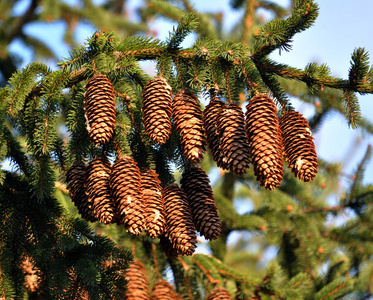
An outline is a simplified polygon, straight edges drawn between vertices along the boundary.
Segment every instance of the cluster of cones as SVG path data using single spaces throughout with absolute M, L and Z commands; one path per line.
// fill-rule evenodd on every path
M 112 166 L 105 156 L 94 158 L 87 166 L 81 161 L 76 162 L 67 172 L 68 189 L 72 200 L 83 218 L 92 222 L 99 221 L 106 224 L 115 223 L 122 225 L 133 235 L 139 235 L 144 229 L 150 237 L 165 239 L 169 246 L 169 251 L 177 255 L 192 255 L 197 245 L 196 231 L 209 240 L 215 239 L 220 235 L 221 225 L 208 177 L 200 166 L 192 166 L 184 172 L 180 188 L 176 183 L 162 188 L 157 174 L 151 169 L 143 170 L 139 169 L 136 162 L 130 156 L 120 155 Z
M 268 189 L 274 189 L 280 184 L 283 178 L 283 155 L 292 172 L 302 181 L 311 181 L 316 176 L 318 163 L 310 128 L 306 119 L 296 111 L 285 111 L 280 119 L 278 120 L 276 107 L 272 99 L 266 95 L 260 94 L 252 98 L 246 107 L 245 115 L 237 104 L 233 102 L 225 103 L 218 99 L 213 97 L 202 113 L 198 100 L 192 93 L 184 89 L 180 91 L 172 98 L 171 88 L 163 77 L 156 77 L 145 86 L 143 94 L 143 117 L 145 130 L 151 140 L 156 143 L 161 144 L 166 142 L 171 132 L 171 117 L 180 136 L 180 142 L 186 158 L 193 163 L 201 162 L 207 144 L 213 157 L 219 167 L 241 176 L 246 172 L 251 161 L 257 179 L 261 185 Z
M 127 270 L 126 277 L 128 281 L 127 291 L 123 299 L 126 300 L 181 300 L 185 298 L 175 291 L 172 285 L 171 285 L 166 281 L 160 278 L 159 277 L 150 292 L 148 277 L 144 266 L 139 260 L 134 260 Z M 221 287 L 215 287 L 207 296 L 207 300 L 214 300 L 218 299 L 223 300 L 231 300 L 232 298 L 229 292 L 225 288 Z
M 213 97 L 202 113 L 197 97 L 187 90 L 181 89 L 173 98 L 171 88 L 163 77 L 155 77 L 144 87 L 142 104 L 143 120 L 145 131 L 153 142 L 161 145 L 167 141 L 171 133 L 172 119 L 175 127 L 180 136 L 180 144 L 187 159 L 192 163 L 200 163 L 208 145 L 214 159 L 219 167 L 232 172 L 240 176 L 247 172 L 250 162 L 253 166 L 255 175 L 260 184 L 268 189 L 274 189 L 280 184 L 283 178 L 283 155 L 290 169 L 300 180 L 309 181 L 313 179 L 317 172 L 317 157 L 310 128 L 306 119 L 296 111 L 285 111 L 278 120 L 276 107 L 272 99 L 266 95 L 260 94 L 250 99 L 244 115 L 240 107 L 234 102 L 225 103 L 218 99 Z M 110 81 L 105 75 L 96 74 L 87 82 L 84 104 L 87 128 L 90 137 L 97 146 L 107 143 L 112 137 L 115 125 L 115 113 L 114 90 Z

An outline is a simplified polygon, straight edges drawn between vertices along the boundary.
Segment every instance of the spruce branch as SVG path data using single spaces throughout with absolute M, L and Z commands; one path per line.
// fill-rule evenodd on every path
M 193 13 L 189 13 L 191 14 L 184 15 L 181 19 L 177 27 L 173 29 L 173 32 L 172 32 L 167 40 L 167 51 L 170 52 L 174 52 L 178 50 L 181 44 L 188 34 L 189 34 L 194 30 L 195 30 L 199 23 L 196 21 L 195 16 Z

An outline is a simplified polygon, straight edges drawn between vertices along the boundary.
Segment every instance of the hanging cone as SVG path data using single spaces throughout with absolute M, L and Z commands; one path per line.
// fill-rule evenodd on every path
M 27 290 L 33 293 L 35 293 L 39 290 L 41 278 L 41 271 L 35 266 L 35 262 L 32 258 L 27 255 L 26 254 L 21 264 L 21 266 L 22 270 L 25 275 L 25 280 L 24 284 Z M 6 298 L 1 298 L 4 299 Z
M 217 98 L 212 97 L 210 102 L 205 108 L 203 112 L 203 119 L 202 119 L 207 138 L 207 143 L 210 150 L 211 155 L 213 159 L 217 164 L 217 166 L 223 169 L 229 169 L 225 158 L 220 150 L 220 141 L 219 137 L 217 133 L 217 117 L 220 111 L 224 106 L 224 102 L 223 102 Z
M 67 186 L 71 199 L 74 203 L 82 217 L 88 221 L 95 222 L 96 220 L 95 216 L 93 212 L 91 203 L 88 201 L 88 197 L 85 192 L 85 174 L 86 166 L 82 161 L 78 161 L 67 171 L 66 178 L 68 184 Z
M 105 144 L 110 140 L 114 132 L 116 113 L 114 98 L 114 89 L 109 79 L 104 75 L 95 74 L 88 82 L 86 85 L 86 91 L 84 95 L 84 105 L 87 129 L 89 136 L 96 146 Z
M 134 260 L 127 269 L 126 278 L 128 282 L 127 286 L 127 290 L 123 299 L 124 300 L 150 300 L 149 293 L 149 284 L 148 279 L 144 265 L 138 260 Z
M 316 176 L 318 164 L 317 160 L 317 156 L 310 127 L 307 120 L 299 113 L 295 111 L 288 111 L 280 118 L 280 125 L 282 133 L 283 142 L 285 159 L 288 163 L 289 167 L 296 177 L 303 181 L 311 181 Z
M 153 300 L 182 300 L 183 298 L 181 295 L 174 291 L 174 288 L 166 281 L 162 279 L 158 279 L 158 280 L 155 284 L 152 290 L 152 295 L 150 299 Z
M 125 226 L 131 234 L 136 235 L 140 234 L 144 228 L 145 225 L 144 214 L 145 209 L 142 197 L 141 182 L 141 177 L 139 168 L 134 160 L 128 156 L 123 155 L 123 156 L 118 157 L 113 165 L 110 180 L 110 186 L 112 191 L 112 195 L 117 207 L 119 216 L 119 222 Z
M 111 197 L 111 192 L 109 182 L 111 167 L 109 162 L 106 157 L 102 156 L 93 159 L 88 165 L 86 171 L 85 183 L 85 187 L 86 193 L 88 197 L 88 201 L 92 206 L 94 214 L 97 220 L 103 223 L 108 224 L 116 221 L 116 210 L 114 202 Z
M 229 292 L 224 288 L 220 287 L 217 287 L 208 295 L 207 300 L 231 300 L 232 298 Z
M 146 133 L 147 133 L 152 141 L 159 144 L 164 144 L 167 140 L 171 132 L 171 127 L 172 127 L 170 118 L 171 114 L 172 97 L 171 88 L 163 77 L 157 77 L 152 80 L 150 80 L 144 88 L 142 95 L 143 98 L 142 103 L 143 121 Z
M 163 195 L 165 203 L 166 223 L 166 233 L 174 249 L 181 255 L 192 255 L 195 251 L 197 240 L 195 229 L 192 218 L 190 207 L 186 196 L 182 189 L 176 185 L 170 185 L 163 189 Z
M 198 100 L 190 91 L 185 90 L 181 90 L 174 97 L 172 105 L 172 115 L 176 129 L 180 136 L 180 140 L 184 154 L 185 154 L 187 159 L 192 162 L 199 162 L 203 159 L 203 155 L 206 150 L 206 141 L 205 134 L 202 122 L 202 114 Z
M 144 205 L 145 205 L 145 214 L 144 212 L 146 229 L 148 235 L 153 238 L 157 238 L 161 236 L 165 229 L 165 216 L 164 201 L 161 193 L 162 189 L 160 185 L 160 181 L 158 178 L 158 174 L 149 169 L 141 172 L 141 182 Z
M 245 135 L 244 120 L 244 116 L 240 107 L 235 102 L 230 102 L 223 107 L 220 111 L 217 118 L 217 130 L 220 140 L 220 149 L 227 162 L 230 171 L 235 174 L 240 176 L 244 174 L 249 167 L 250 160 L 249 156 L 247 140 Z
M 171 242 L 168 237 L 164 234 L 160 236 L 160 243 L 159 243 L 162 250 L 168 258 L 177 258 L 179 254 L 178 252 L 173 246 Z
M 217 211 L 210 182 L 207 175 L 201 167 L 191 167 L 184 172 L 180 182 L 181 186 L 188 198 L 192 213 L 194 224 L 196 228 L 206 239 L 211 240 L 215 239 L 221 234 L 221 223 Z
M 263 186 L 267 189 L 271 190 L 279 186 L 283 178 L 283 168 L 282 145 L 282 141 L 278 118 L 276 114 L 276 108 L 272 98 L 262 94 L 256 96 L 251 99 L 246 107 L 246 130 L 247 136 L 250 146 L 250 152 L 255 175 L 261 186 Z

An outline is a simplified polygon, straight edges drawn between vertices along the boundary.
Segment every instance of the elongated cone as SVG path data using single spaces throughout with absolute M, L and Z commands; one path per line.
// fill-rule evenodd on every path
M 248 140 L 250 147 L 250 152 L 255 175 L 261 186 L 271 190 L 279 186 L 283 178 L 283 166 L 282 145 L 282 141 L 278 118 L 276 114 L 276 107 L 272 99 L 266 95 L 261 94 L 252 98 L 246 108 L 246 131 Z
M 183 174 L 180 182 L 182 188 L 187 196 L 191 208 L 194 224 L 196 228 L 206 239 L 211 240 L 215 239 L 221 234 L 221 224 L 216 207 L 212 189 L 207 175 L 202 168 L 194 166 L 186 170 Z
M 109 79 L 104 75 L 95 74 L 88 82 L 86 85 L 86 90 L 84 100 L 84 105 L 86 120 L 87 131 L 91 139 L 95 145 L 101 145 L 107 143 L 112 137 L 114 131 L 116 116 L 115 102 L 114 100 L 115 96 L 113 87 Z
M 220 140 L 220 149 L 227 162 L 230 171 L 235 174 L 240 176 L 244 174 L 249 167 L 250 160 L 247 141 L 245 134 L 244 117 L 242 110 L 236 103 L 230 102 L 223 107 L 220 111 L 217 118 L 217 130 Z
M 316 176 L 318 164 L 316 151 L 310 127 L 307 120 L 299 113 L 295 111 L 288 111 L 280 118 L 280 125 L 282 133 L 284 150 L 285 159 L 288 163 L 289 167 L 296 177 L 303 181 L 311 181 Z
M 130 265 L 127 270 L 126 276 L 126 280 L 128 281 L 127 287 L 127 291 L 124 296 L 123 300 L 150 300 L 149 291 L 149 284 L 148 279 L 144 265 L 138 260 L 134 260 Z
M 208 295 L 207 300 L 231 300 L 232 298 L 230 294 L 226 289 L 221 287 L 217 287 Z
M 108 224 L 116 221 L 117 214 L 114 202 L 111 196 L 111 192 L 109 182 L 110 174 L 111 170 L 111 166 L 109 162 L 105 156 L 94 158 L 88 165 L 86 171 L 85 183 L 85 187 L 86 193 L 88 197 L 88 201 L 92 206 L 94 214 L 97 220 L 103 223 Z
M 181 255 L 192 255 L 195 250 L 197 242 L 197 238 L 189 204 L 186 196 L 182 189 L 176 185 L 170 185 L 163 189 L 163 195 L 165 203 L 166 223 L 166 233 L 174 249 Z
M 211 155 L 213 159 L 217 164 L 217 166 L 223 169 L 229 169 L 227 163 L 227 159 L 225 158 L 220 150 L 220 139 L 217 133 L 217 119 L 219 112 L 224 106 L 224 102 L 213 96 L 212 95 L 210 103 L 204 108 L 203 114 L 203 119 L 202 119 L 207 138 L 207 143 L 210 150 Z
M 141 233 L 145 226 L 145 222 L 144 215 L 145 211 L 144 202 L 142 198 L 141 179 L 140 171 L 135 161 L 128 156 L 124 155 L 119 157 L 118 157 L 113 165 L 110 180 L 110 184 L 114 201 L 115 201 L 118 210 L 119 220 L 128 230 L 133 235 L 137 235 Z
M 145 131 L 153 142 L 160 144 L 164 144 L 168 139 L 170 135 L 172 126 L 170 118 L 172 109 L 172 97 L 171 88 L 163 77 L 157 77 L 152 80 L 150 80 L 144 88 L 142 95 L 142 104 L 143 120 Z
M 141 172 L 141 181 L 142 191 L 145 208 L 145 224 L 146 230 L 148 235 L 153 238 L 157 238 L 161 236 L 165 229 L 165 212 L 164 201 L 162 195 L 162 189 L 160 185 L 160 181 L 157 174 L 153 170 L 149 169 Z
M 71 199 L 75 205 L 78 209 L 79 214 L 86 220 L 91 222 L 95 222 L 96 220 L 95 216 L 93 212 L 92 204 L 88 201 L 88 197 L 85 191 L 85 174 L 86 166 L 82 161 L 78 161 L 67 171 L 66 178 L 68 184 L 67 188 L 68 188 Z
M 183 298 L 181 295 L 174 291 L 174 288 L 166 281 L 162 279 L 159 279 L 155 284 L 152 290 L 152 293 L 151 300 L 182 300 Z
M 206 150 L 206 139 L 202 121 L 202 113 L 200 109 L 200 105 L 196 97 L 189 91 L 185 90 L 181 90 L 174 96 L 172 110 L 172 115 L 176 129 L 180 136 L 180 140 L 184 154 L 185 154 L 187 159 L 192 162 L 199 162 L 203 159 L 203 155 Z

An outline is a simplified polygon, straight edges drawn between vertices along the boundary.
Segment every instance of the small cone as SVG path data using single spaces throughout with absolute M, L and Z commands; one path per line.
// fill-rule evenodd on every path
M 22 260 L 21 266 L 22 270 L 25 275 L 25 280 L 24 284 L 27 290 L 33 293 L 35 293 L 39 290 L 41 278 L 41 271 L 35 265 L 35 263 L 33 259 L 27 255 L 26 255 L 23 261 Z
M 229 292 L 224 288 L 220 287 L 217 287 L 208 295 L 207 300 L 232 300 L 232 298 Z
M 160 144 L 164 144 L 170 136 L 172 126 L 170 118 L 171 114 L 172 98 L 171 88 L 163 77 L 157 77 L 152 80 L 150 80 L 144 88 L 142 95 L 143 98 L 142 103 L 143 120 L 145 131 L 153 142 Z
M 172 115 L 176 129 L 180 136 L 180 139 L 183 151 L 189 161 L 194 162 L 199 162 L 203 159 L 203 155 L 206 150 L 206 140 L 202 120 L 202 114 L 198 100 L 190 91 L 185 90 L 181 90 L 174 97 L 172 105 Z
M 220 150 L 220 141 L 219 137 L 217 133 L 217 117 L 219 112 L 224 106 L 224 102 L 223 102 L 217 98 L 212 97 L 210 102 L 205 108 L 203 112 L 203 125 L 206 133 L 207 139 L 207 143 L 210 150 L 211 155 L 213 159 L 217 164 L 217 166 L 223 169 L 229 169 L 225 158 Z
M 318 164 L 317 160 L 317 156 L 310 127 L 307 120 L 299 113 L 295 111 L 288 111 L 280 118 L 280 125 L 282 133 L 284 150 L 285 159 L 288 163 L 289 167 L 296 177 L 303 181 L 311 181 L 316 176 Z
M 86 166 L 82 161 L 78 161 L 67 171 L 66 178 L 68 184 L 67 188 L 68 188 L 71 199 L 74 203 L 82 217 L 88 221 L 95 222 L 96 220 L 95 216 L 93 212 L 91 203 L 88 202 L 88 197 L 85 192 L 85 178 Z
M 88 82 L 86 85 L 86 91 L 84 95 L 84 105 L 87 129 L 89 136 L 95 145 L 102 145 L 108 142 L 111 138 L 114 132 L 116 113 L 114 98 L 115 96 L 113 87 L 109 79 L 104 75 L 95 74 Z
M 118 157 L 113 165 L 110 180 L 110 185 L 112 190 L 112 194 L 118 210 L 119 220 L 128 230 L 133 235 L 137 235 L 141 233 L 145 226 L 144 214 L 145 210 L 144 203 L 142 198 L 141 179 L 140 171 L 135 161 L 128 156 L 123 155 L 123 156 Z
M 210 182 L 207 175 L 201 167 L 191 167 L 184 172 L 180 182 L 181 186 L 188 198 L 192 213 L 194 224 L 196 228 L 206 239 L 211 240 L 215 239 L 221 234 L 221 223 L 217 211 Z
M 97 157 L 90 162 L 87 167 L 86 172 L 85 183 L 85 187 L 86 193 L 88 197 L 88 201 L 92 206 L 94 214 L 97 220 L 103 223 L 108 224 L 116 221 L 116 210 L 115 205 L 111 197 L 111 192 L 109 182 L 111 167 L 109 162 L 106 157 Z
M 217 118 L 217 130 L 220 140 L 220 149 L 227 162 L 230 171 L 235 174 L 240 176 L 244 174 L 249 167 L 250 160 L 249 156 L 247 140 L 245 135 L 244 120 L 244 116 L 240 107 L 235 102 L 230 102 L 221 109 Z
M 123 300 L 150 300 L 149 293 L 149 284 L 148 279 L 144 265 L 138 260 L 134 260 L 127 270 L 126 276 L 126 280 L 128 281 L 127 287 L 127 291 L 124 296 Z
M 159 279 L 155 284 L 152 290 L 152 295 L 150 299 L 153 300 L 182 300 L 183 298 L 181 295 L 174 291 L 174 288 L 166 281 L 162 279 Z
M 272 98 L 262 94 L 256 96 L 251 99 L 246 107 L 246 130 L 247 136 L 250 146 L 250 152 L 255 175 L 261 186 L 271 190 L 279 186 L 283 178 L 283 168 L 282 145 L 282 141 L 278 118 L 276 114 L 276 108 Z
M 197 242 L 197 238 L 189 204 L 186 196 L 182 189 L 176 185 L 170 185 L 163 189 L 163 195 L 165 203 L 166 223 L 166 234 L 175 250 L 182 255 L 192 255 L 195 250 Z
M 146 230 L 148 235 L 153 238 L 157 238 L 161 236 L 165 229 L 165 214 L 164 201 L 162 195 L 162 189 L 160 185 L 160 181 L 157 174 L 152 170 L 149 169 L 141 172 L 141 182 L 143 198 L 145 206 L 145 224 Z

